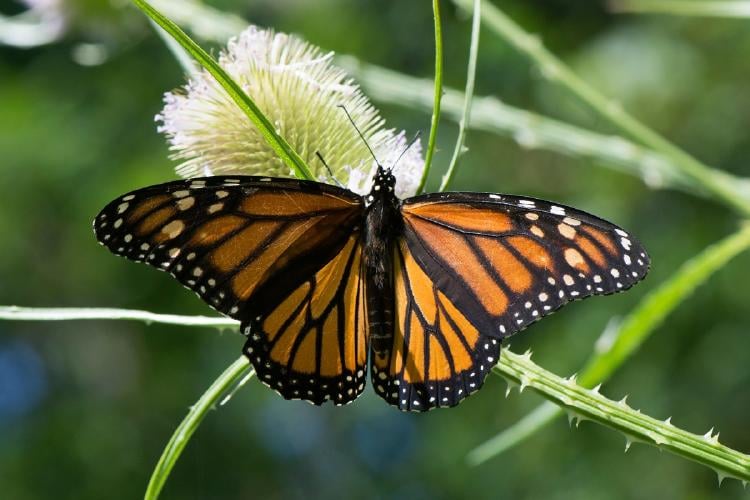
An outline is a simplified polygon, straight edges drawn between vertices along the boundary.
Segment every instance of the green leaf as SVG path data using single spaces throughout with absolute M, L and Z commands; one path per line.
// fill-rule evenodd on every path
M 164 16 L 147 2 L 143 0 L 133 0 L 138 7 L 171 36 L 207 71 L 213 76 L 240 108 L 256 126 L 269 144 L 277 154 L 290 168 L 298 178 L 311 180 L 315 179 L 306 163 L 283 137 L 278 134 L 272 124 L 255 103 L 223 69 L 217 62 L 173 22 Z

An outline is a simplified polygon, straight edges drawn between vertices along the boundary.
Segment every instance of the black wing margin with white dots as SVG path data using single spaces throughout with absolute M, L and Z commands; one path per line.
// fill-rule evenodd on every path
M 401 208 L 404 224 L 403 234 L 395 260 L 396 292 L 396 329 L 391 356 L 386 361 L 373 357 L 373 382 L 378 393 L 391 403 L 403 409 L 421 411 L 442 406 L 453 406 L 478 389 L 499 355 L 500 341 L 574 300 L 623 291 L 645 277 L 649 267 L 649 258 L 642 246 L 624 230 L 606 221 L 572 208 L 540 200 L 502 195 L 473 193 L 440 193 L 406 199 Z
M 355 399 L 364 386 L 365 330 L 357 324 L 362 302 L 358 293 L 361 248 L 359 234 L 364 205 L 360 196 L 335 186 L 297 180 L 242 176 L 220 176 L 176 181 L 144 188 L 121 196 L 107 205 L 93 221 L 97 240 L 115 254 L 165 270 L 217 311 L 241 321 L 243 334 L 249 335 L 245 351 L 262 381 L 288 398 L 303 399 L 319 404 L 328 399 L 341 404 Z

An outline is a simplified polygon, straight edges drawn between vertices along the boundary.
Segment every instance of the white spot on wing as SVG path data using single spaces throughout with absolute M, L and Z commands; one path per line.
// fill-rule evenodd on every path
M 557 228 L 560 234 L 566 238 L 570 239 L 574 239 L 576 235 L 576 230 L 571 226 L 564 223 L 560 223 Z
M 187 210 L 193 206 L 195 202 L 195 198 L 193 197 L 186 197 L 177 201 L 177 205 L 180 210 Z
M 169 223 L 162 228 L 161 232 L 167 235 L 168 238 L 172 239 L 176 237 L 183 231 L 185 227 L 185 223 L 181 220 L 174 220 Z

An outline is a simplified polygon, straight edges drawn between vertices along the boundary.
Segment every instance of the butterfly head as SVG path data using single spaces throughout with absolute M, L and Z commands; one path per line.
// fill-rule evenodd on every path
M 378 165 L 376 173 L 373 179 L 373 183 L 371 191 L 366 200 L 371 203 L 380 199 L 395 199 L 394 189 L 397 180 L 390 169 L 385 169 L 382 165 Z

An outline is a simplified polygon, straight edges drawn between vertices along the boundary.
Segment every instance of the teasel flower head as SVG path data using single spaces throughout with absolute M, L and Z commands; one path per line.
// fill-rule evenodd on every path
M 407 146 L 406 133 L 385 128 L 383 119 L 351 78 L 333 63 L 333 53 L 327 53 L 297 37 L 251 26 L 229 42 L 227 48 L 220 54 L 219 63 L 254 101 L 275 127 L 308 164 L 317 180 L 331 184 L 337 181 L 357 193 L 364 194 L 369 191 L 376 165 L 366 146 L 341 108 L 347 110 L 384 167 L 392 165 Z M 274 152 L 258 130 L 212 77 L 205 70 L 192 75 L 185 87 L 165 94 L 165 107 L 156 118 L 160 131 L 166 135 L 174 159 L 180 162 L 176 172 L 185 177 L 212 175 L 261 175 L 293 178 L 293 172 Z M 418 142 L 409 148 L 393 170 L 397 178 L 397 194 L 401 197 L 414 195 L 425 165 Z M 320 153 L 331 169 L 334 179 L 315 153 Z

